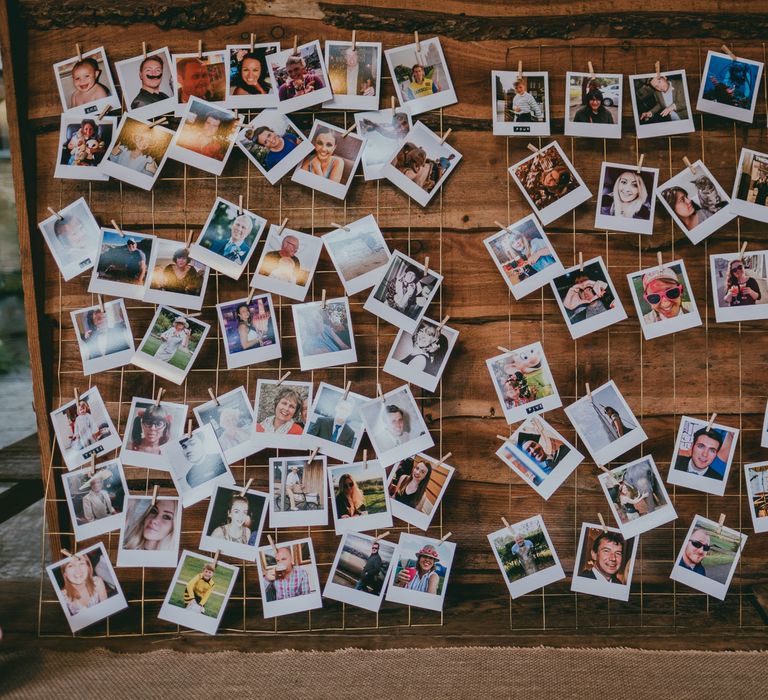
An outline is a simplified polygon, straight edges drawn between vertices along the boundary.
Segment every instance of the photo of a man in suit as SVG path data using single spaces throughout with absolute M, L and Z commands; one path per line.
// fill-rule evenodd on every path
M 322 439 L 327 440 L 348 448 L 353 446 L 355 438 L 355 432 L 347 423 L 354 410 L 354 404 L 348 400 L 341 399 L 336 405 L 333 417 L 320 415 L 308 425 L 307 434 L 316 436 Z
M 605 582 L 623 584 L 618 575 L 623 566 L 623 555 L 625 543 L 624 537 L 620 533 L 608 531 L 603 531 L 595 540 L 592 546 L 590 562 L 592 566 L 579 574 L 581 577 Z
M 694 433 L 690 456 L 678 456 L 675 462 L 675 469 L 711 479 L 721 480 L 724 476 L 710 466 L 715 461 L 724 441 L 724 436 L 718 431 L 709 429 L 705 426 Z

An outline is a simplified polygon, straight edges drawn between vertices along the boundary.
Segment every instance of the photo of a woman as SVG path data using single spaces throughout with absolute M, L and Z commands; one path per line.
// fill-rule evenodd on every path
M 596 124 L 615 124 L 614 120 L 609 110 L 605 107 L 603 94 L 600 90 L 595 88 L 589 91 L 585 97 L 585 104 L 577 110 L 573 116 L 573 122 Z
M 432 594 L 436 594 L 439 580 L 439 576 L 436 570 L 440 558 L 437 551 L 432 545 L 424 545 L 416 554 L 416 567 L 402 568 L 395 579 L 394 585 L 414 591 Z
M 171 327 L 159 335 L 162 343 L 158 348 L 154 356 L 157 360 L 169 362 L 179 349 L 186 350 L 188 347 L 191 334 L 188 321 L 183 317 L 179 316 L 174 321 Z
M 648 189 L 641 174 L 631 171 L 623 171 L 614 180 L 612 192 L 606 193 L 610 172 L 606 176 L 603 188 L 603 195 L 600 214 L 627 218 L 650 219 L 651 209 Z
M 150 284 L 150 289 L 164 291 L 193 296 L 199 296 L 205 275 L 199 272 L 191 260 L 188 248 L 182 247 L 174 251 L 172 261 L 163 267 L 156 266 L 154 270 Z M 158 251 L 159 258 L 162 251 Z
M 728 268 L 728 274 L 726 284 L 726 293 L 723 298 L 723 302 L 731 307 L 753 305 L 761 298 L 761 292 L 757 281 L 746 272 L 744 261 L 741 258 L 730 261 Z
M 700 224 L 715 214 L 717 210 L 711 210 L 702 208 L 699 204 L 691 199 L 687 190 L 678 186 L 675 186 L 664 189 L 661 194 L 666 203 L 675 214 L 686 230 L 690 230 L 695 228 Z
M 430 482 L 432 471 L 432 464 L 421 460 L 417 460 L 414 465 L 410 474 L 405 474 L 400 477 L 396 485 L 394 492 L 394 497 L 396 501 L 412 508 L 417 509 Z
M 150 405 L 135 416 L 131 431 L 131 438 L 128 444 L 130 450 L 160 455 L 162 446 L 171 438 L 171 414 L 160 405 Z
M 251 534 L 250 526 L 251 522 L 251 518 L 249 510 L 249 503 L 247 497 L 236 494 L 231 498 L 226 521 L 215 528 L 211 534 L 210 537 L 244 545 L 248 544 Z
M 365 496 L 354 479 L 350 474 L 344 474 L 339 478 L 337 495 L 335 497 L 336 509 L 337 517 L 343 519 L 359 516 L 368 515 L 368 509 L 366 505 Z
M 240 304 L 237 308 L 236 312 L 237 322 L 237 331 L 241 349 L 244 350 L 263 346 L 268 339 L 268 333 L 270 326 L 270 314 L 266 312 L 259 314 L 254 314 L 248 304 Z M 269 342 L 274 342 L 274 338 Z
M 222 448 L 225 451 L 239 446 L 250 439 L 251 432 L 242 425 L 243 421 L 241 411 L 234 407 L 224 407 L 219 412 L 219 424 L 222 431 L 217 437 Z
M 337 183 L 341 183 L 344 170 L 344 159 L 334 154 L 337 144 L 338 135 L 334 130 L 320 127 L 316 130 L 311 142 L 315 149 L 313 153 L 306 157 L 301 165 L 301 169 L 310 173 Z
M 60 568 L 64 583 L 63 590 L 69 615 L 73 616 L 88 608 L 93 607 L 106 600 L 108 596 L 105 582 L 100 576 L 94 575 L 93 565 L 90 558 L 86 555 L 74 555 Z
M 286 387 L 279 389 L 275 397 L 273 413 L 257 423 L 256 432 L 266 432 L 282 434 L 301 435 L 303 431 L 304 402 L 301 396 L 293 389 Z
M 424 372 L 433 376 L 437 375 L 443 364 L 443 360 L 449 345 L 448 338 L 440 332 L 439 327 L 432 322 L 422 320 L 414 333 L 410 337 L 410 346 L 406 355 L 400 356 L 402 352 L 399 347 L 394 357 L 397 361 L 406 365 L 414 372 Z
M 126 533 L 122 545 L 122 549 L 131 550 L 156 551 L 170 551 L 176 548 L 175 533 L 178 499 L 168 499 L 158 498 L 153 505 L 150 498 L 129 499 L 126 516 Z
M 230 58 L 231 64 L 236 69 L 230 79 L 230 94 L 234 96 L 261 95 L 267 95 L 272 89 L 265 58 L 266 49 L 253 50 L 237 49 L 231 52 Z

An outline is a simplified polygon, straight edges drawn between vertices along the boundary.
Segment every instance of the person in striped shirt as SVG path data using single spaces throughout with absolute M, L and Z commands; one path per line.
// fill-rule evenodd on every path
M 279 547 L 275 554 L 276 566 L 267 568 L 264 575 L 267 601 L 281 600 L 296 597 L 310 593 L 310 585 L 308 573 L 304 569 L 294 566 L 293 555 L 288 547 Z
M 527 90 L 527 85 L 525 80 L 521 78 L 515 81 L 513 86 L 516 93 L 512 103 L 513 120 L 517 122 L 524 122 L 541 121 L 543 116 L 541 107 L 535 99 Z

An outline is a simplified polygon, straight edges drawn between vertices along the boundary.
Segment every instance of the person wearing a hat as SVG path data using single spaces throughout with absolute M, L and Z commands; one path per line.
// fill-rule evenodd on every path
M 434 546 L 426 544 L 416 553 L 416 567 L 404 568 L 399 572 L 395 581 L 395 585 L 416 591 L 427 593 L 436 594 L 439 580 L 439 576 L 435 568 L 439 560 L 438 552 Z
M 583 106 L 576 111 L 573 116 L 572 122 L 602 124 L 614 124 L 614 119 L 610 112 L 603 104 L 603 94 L 598 88 L 592 88 L 585 96 Z
M 112 504 L 109 494 L 104 489 L 104 482 L 109 480 L 111 473 L 106 469 L 101 469 L 95 473 L 92 477 L 81 486 L 80 491 L 88 490 L 82 500 L 83 513 L 86 522 L 90 523 L 116 513 L 116 511 Z
M 144 285 L 147 269 L 147 262 L 145 253 L 139 249 L 137 240 L 129 237 L 124 245 L 108 249 L 101 257 L 99 261 L 99 271 L 106 279 L 131 284 Z
M 191 334 L 187 319 L 182 316 L 177 316 L 170 328 L 163 332 L 160 337 L 163 342 L 158 348 L 155 354 L 155 358 L 159 360 L 169 362 L 178 349 L 188 349 Z
M 645 274 L 642 279 L 644 299 L 652 310 L 644 315 L 643 321 L 648 324 L 670 319 L 690 312 L 690 302 L 683 302 L 683 286 L 677 274 L 671 267 L 654 268 Z

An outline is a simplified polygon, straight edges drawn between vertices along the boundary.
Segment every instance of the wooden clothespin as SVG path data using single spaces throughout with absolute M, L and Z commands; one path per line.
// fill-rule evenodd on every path
M 600 470 L 604 473 L 610 473 L 610 470 L 606 467 L 603 465 L 596 462 L 595 463 L 599 470 Z
M 191 228 L 189 231 L 188 229 L 188 234 L 185 240 L 185 248 L 189 249 L 191 245 L 194 232 Z
M 269 543 L 273 550 L 273 554 L 276 559 L 277 557 L 277 548 L 271 534 L 267 534 L 267 538 Z
M 69 550 L 65 548 L 61 548 L 60 551 L 64 556 L 70 559 L 74 559 L 77 555 L 76 554 L 72 554 Z
M 660 62 L 656 60 L 655 65 L 655 76 L 657 79 L 661 77 L 660 72 Z
M 156 126 L 165 124 L 168 121 L 166 117 L 163 117 L 159 119 L 151 122 L 149 126 L 149 130 L 155 127 Z
M 246 301 L 249 306 L 255 293 L 256 289 L 255 287 L 251 287 Z
M 187 430 L 187 435 L 186 433 L 187 438 L 190 438 L 192 434 L 193 419 L 192 421 L 191 417 L 188 421 Z
M 424 267 L 424 271 L 425 273 L 429 273 L 429 266 L 430 258 L 426 255 L 425 259 L 423 267 Z
M 450 135 L 452 131 L 452 128 L 449 128 L 443 135 L 441 138 L 440 143 L 442 145 L 444 144 L 446 140 Z
M 641 153 L 638 160 L 637 167 L 637 173 L 640 174 L 642 170 L 642 166 L 644 161 L 644 153 Z
M 663 268 L 663 260 L 661 251 L 657 251 L 657 263 L 659 268 Z
M 393 95 L 391 98 L 391 106 L 392 116 L 394 117 L 396 109 L 395 101 L 395 97 Z
M 47 207 L 47 209 L 57 220 L 61 221 L 64 217 L 58 212 L 51 207 Z
M 97 117 L 97 121 L 101 122 L 106 115 L 112 108 L 113 107 L 109 104 L 108 104 L 104 106 L 104 107 L 98 115 Z
M 345 138 L 353 131 L 357 128 L 357 124 L 353 123 L 349 128 L 344 131 L 341 137 L 342 139 Z
M 421 51 L 421 45 L 420 43 L 418 31 L 414 31 L 414 40 L 416 48 L 416 52 L 420 53 Z
M 382 403 L 385 403 L 386 400 L 384 394 L 383 395 L 381 384 L 377 384 L 377 394 L 380 399 L 381 399 Z
M 499 221 L 495 220 L 493 223 L 498 227 L 500 231 L 504 231 L 507 230 L 508 227 L 500 223 Z
M 352 51 L 357 51 L 356 44 L 356 30 L 352 29 L 352 43 L 351 47 Z
M 513 529 L 509 522 L 508 522 L 504 516 L 502 516 L 501 519 L 505 527 L 509 530 L 510 534 L 514 535 L 515 534 Z
M 588 60 L 588 77 L 592 79 L 596 77 L 592 62 Z
M 436 466 L 439 467 L 443 465 L 452 455 L 452 452 L 449 451 L 441 457 L 440 458 Z
M 683 156 L 682 160 L 686 166 L 691 172 L 692 174 L 696 175 L 697 173 L 697 169 L 691 162 L 688 158 L 687 156 Z
M 374 538 L 374 542 L 377 542 L 385 539 L 390 533 L 390 531 L 387 531 L 375 537 Z
M 721 47 L 722 51 L 728 55 L 731 59 L 732 60 L 736 61 L 738 59 L 737 58 L 727 46 L 727 45 L 723 44 Z
M 350 390 L 351 384 L 351 380 L 348 380 L 346 384 L 342 400 L 345 401 L 347 400 Z
M 90 458 L 88 476 L 92 477 L 96 470 L 96 466 L 95 455 L 92 455 Z
M 522 79 L 523 75 L 523 64 L 522 60 L 518 60 L 518 67 L 517 76 L 518 80 Z
M 496 438 L 503 441 L 504 442 L 511 440 L 512 436 L 505 436 L 497 433 Z
M 310 453 L 307 459 L 307 465 L 309 465 L 313 462 L 319 451 L 319 446 L 315 446 Z
M 238 211 L 238 215 L 242 215 L 243 213 L 243 196 L 241 193 L 239 196 Z
M 501 352 L 505 354 L 508 354 L 512 352 L 511 350 L 503 346 L 497 346 L 497 349 Z
M 533 153 L 535 154 L 539 152 L 540 149 L 531 143 L 527 143 L 527 149 Z
M 184 315 L 188 318 L 196 318 L 201 316 L 202 314 L 202 312 L 196 312 L 194 313 L 188 313 Z
M 278 380 L 276 386 L 279 386 L 290 376 L 291 372 L 287 370 Z
M 160 405 L 161 399 L 165 391 L 164 388 L 160 387 L 158 391 L 157 396 L 155 402 L 155 406 L 159 406 Z
M 250 33 L 250 51 L 252 52 L 254 51 L 255 43 L 255 35 L 254 33 Z
M 325 310 L 326 306 L 326 291 L 323 287 L 321 294 L 321 309 Z
M 220 403 L 217 398 L 212 388 L 208 386 L 207 392 L 208 390 L 209 395 L 214 403 L 216 404 L 214 405 L 220 406 Z
M 242 490 L 240 492 L 240 497 L 244 497 L 249 488 L 253 482 L 253 478 L 250 478 L 246 483 Z
M 718 520 L 718 534 L 721 534 L 724 523 L 726 516 L 724 513 L 721 513 Z
M 289 217 L 285 217 L 280 225 L 276 234 L 278 237 L 281 236 L 284 230 L 289 219 Z
M 151 505 L 153 506 L 156 504 L 157 498 L 158 487 L 156 483 L 153 487 L 152 498 Z
M 586 392 L 586 396 L 591 400 L 592 398 L 592 394 L 591 390 L 590 385 L 589 383 L 585 383 Z
M 363 461 L 364 469 L 367 469 L 367 459 L 368 453 L 367 449 L 364 449 L 363 452 Z
M 217 568 L 218 561 L 220 554 L 220 550 L 217 550 L 214 555 L 212 563 L 214 570 Z
M 348 226 L 339 224 L 335 222 L 330 222 L 330 225 L 336 229 L 341 229 L 346 231 L 350 231 L 350 229 Z
M 98 294 L 100 295 L 97 295 L 97 299 L 98 307 L 101 312 L 105 311 L 102 295 Z
M 603 532 L 607 532 L 607 527 L 605 523 L 604 519 L 601 513 L 598 513 L 598 519 L 600 523 L 601 529 L 602 527 Z
M 449 532 L 441 538 L 437 543 L 437 547 L 438 547 L 451 537 L 452 533 L 453 532 Z
M 198 39 L 198 59 L 202 59 L 202 52 L 203 54 L 202 48 L 203 44 L 202 39 Z
M 142 55 L 143 59 L 147 59 L 147 45 L 145 41 L 142 41 Z
M 446 315 L 440 322 L 437 327 L 437 331 L 438 335 L 441 333 L 443 328 L 446 324 L 450 318 L 450 315 Z
M 111 222 L 114 230 L 122 236 L 126 236 L 122 230 L 119 225 L 118 225 L 114 219 L 112 219 Z
M 80 394 L 78 388 L 75 387 L 73 391 L 74 391 L 74 395 L 76 407 L 79 405 L 80 399 Z
M 707 432 L 711 430 L 715 420 L 717 416 L 717 413 L 712 413 L 707 424 L 706 425 L 706 430 Z
M 584 269 L 584 265 L 583 254 L 580 250 L 578 255 L 579 261 L 579 269 L 582 273 Z
M 75 46 L 76 48 L 76 54 L 79 62 L 82 60 L 82 56 L 81 45 L 77 42 Z
M 299 54 L 298 47 L 298 36 L 294 35 L 292 56 L 293 55 L 295 56 Z

